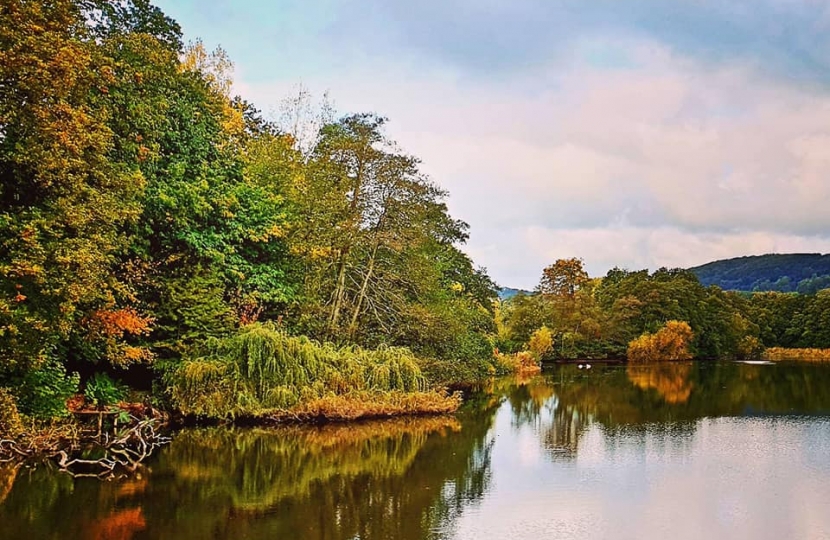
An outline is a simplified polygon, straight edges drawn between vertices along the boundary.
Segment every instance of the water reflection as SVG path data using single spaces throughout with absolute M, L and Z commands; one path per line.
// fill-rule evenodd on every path
M 183 431 L 152 462 L 144 474 L 113 483 L 71 478 L 44 467 L 34 470 L 0 466 L 0 538 L 63 538 L 128 539 L 176 538 L 427 539 L 577 537 L 624 538 L 727 536 L 772 538 L 772 530 L 784 537 L 830 533 L 830 516 L 810 514 L 809 529 L 799 528 L 804 512 L 818 512 L 814 505 L 830 499 L 830 366 L 677 363 L 654 366 L 596 366 L 589 372 L 565 365 L 531 380 L 496 380 L 478 389 L 456 418 L 429 418 L 311 428 L 259 429 L 210 428 Z M 762 520 L 775 516 L 784 525 L 755 528 L 747 516 Z M 673 522 L 696 528 L 696 534 L 668 530 Z M 735 491 L 733 484 L 751 486 L 750 492 Z M 776 491 L 777 499 L 759 493 L 764 489 Z M 686 515 L 708 522 L 697 526 Z
M 672 362 L 653 365 L 629 364 L 626 369 L 626 374 L 629 380 L 637 387 L 644 390 L 654 389 L 668 403 L 673 404 L 686 403 L 691 395 L 693 384 L 689 379 L 693 366 L 692 362 Z
M 312 428 L 300 427 L 274 430 L 213 428 L 183 431 L 153 462 L 149 474 L 121 482 L 102 482 L 86 479 L 71 480 L 44 467 L 19 477 L 8 499 L 0 508 L 0 538 L 18 538 L 21 531 L 37 531 L 36 538 L 191 538 L 418 539 L 443 537 L 461 512 L 487 491 L 493 438 L 487 436 L 498 401 L 477 404 L 475 414 L 460 417 L 413 419 Z

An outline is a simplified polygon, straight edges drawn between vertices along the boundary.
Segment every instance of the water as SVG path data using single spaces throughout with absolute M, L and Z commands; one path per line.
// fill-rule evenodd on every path
M 46 468 L 0 471 L 0 538 L 179 539 L 514 539 L 567 538 L 592 539 L 830 539 L 830 365 L 755 365 L 728 363 L 688 364 L 646 367 L 596 366 L 589 372 L 565 365 L 533 380 L 498 380 L 473 396 L 456 418 L 415 419 L 341 426 L 292 428 L 275 430 L 214 428 L 183 431 L 155 457 L 142 476 L 119 481 L 76 480 Z

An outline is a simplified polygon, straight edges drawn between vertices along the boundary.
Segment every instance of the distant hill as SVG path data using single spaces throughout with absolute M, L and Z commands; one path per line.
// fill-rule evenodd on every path
M 515 296 L 520 293 L 527 294 L 525 295 L 533 294 L 529 291 L 519 289 L 507 288 L 502 288 L 498 290 L 498 295 L 500 300 L 507 300 Z
M 767 291 L 798 292 L 810 295 L 821 289 L 830 288 L 830 254 L 769 254 L 758 256 L 750 256 L 716 261 L 688 269 L 697 276 L 704 285 L 716 285 L 726 290 L 749 291 Z

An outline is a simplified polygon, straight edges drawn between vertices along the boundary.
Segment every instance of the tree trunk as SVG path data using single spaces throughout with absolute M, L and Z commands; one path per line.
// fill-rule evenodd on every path
M 372 275 L 379 244 L 376 243 L 372 252 L 365 277 L 361 286 L 360 292 L 357 300 L 349 327 L 348 334 L 350 339 L 352 339 L 357 328 L 357 324 L 362 305 L 366 297 L 369 281 Z
M 337 275 L 332 309 L 329 320 L 328 331 L 330 337 L 334 336 L 338 323 L 345 295 L 346 268 L 347 266 L 346 262 L 349 251 L 347 248 L 341 252 Z

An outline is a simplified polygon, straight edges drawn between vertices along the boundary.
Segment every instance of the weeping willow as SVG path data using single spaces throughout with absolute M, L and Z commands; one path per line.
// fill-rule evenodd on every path
M 185 361 L 173 374 L 171 389 L 174 404 L 185 414 L 218 418 L 265 415 L 281 411 L 308 410 L 304 405 L 330 400 L 334 403 L 343 403 L 344 396 L 396 405 L 406 402 L 407 412 L 415 412 L 412 399 L 401 399 L 416 397 L 431 411 L 444 413 L 451 403 L 445 395 L 428 391 L 426 380 L 414 355 L 406 348 L 383 346 L 373 350 L 352 346 L 339 348 L 329 343 L 320 343 L 304 337 L 290 336 L 271 323 L 247 325 L 234 336 L 209 343 L 205 356 Z M 328 410 L 322 404 L 313 410 Z

